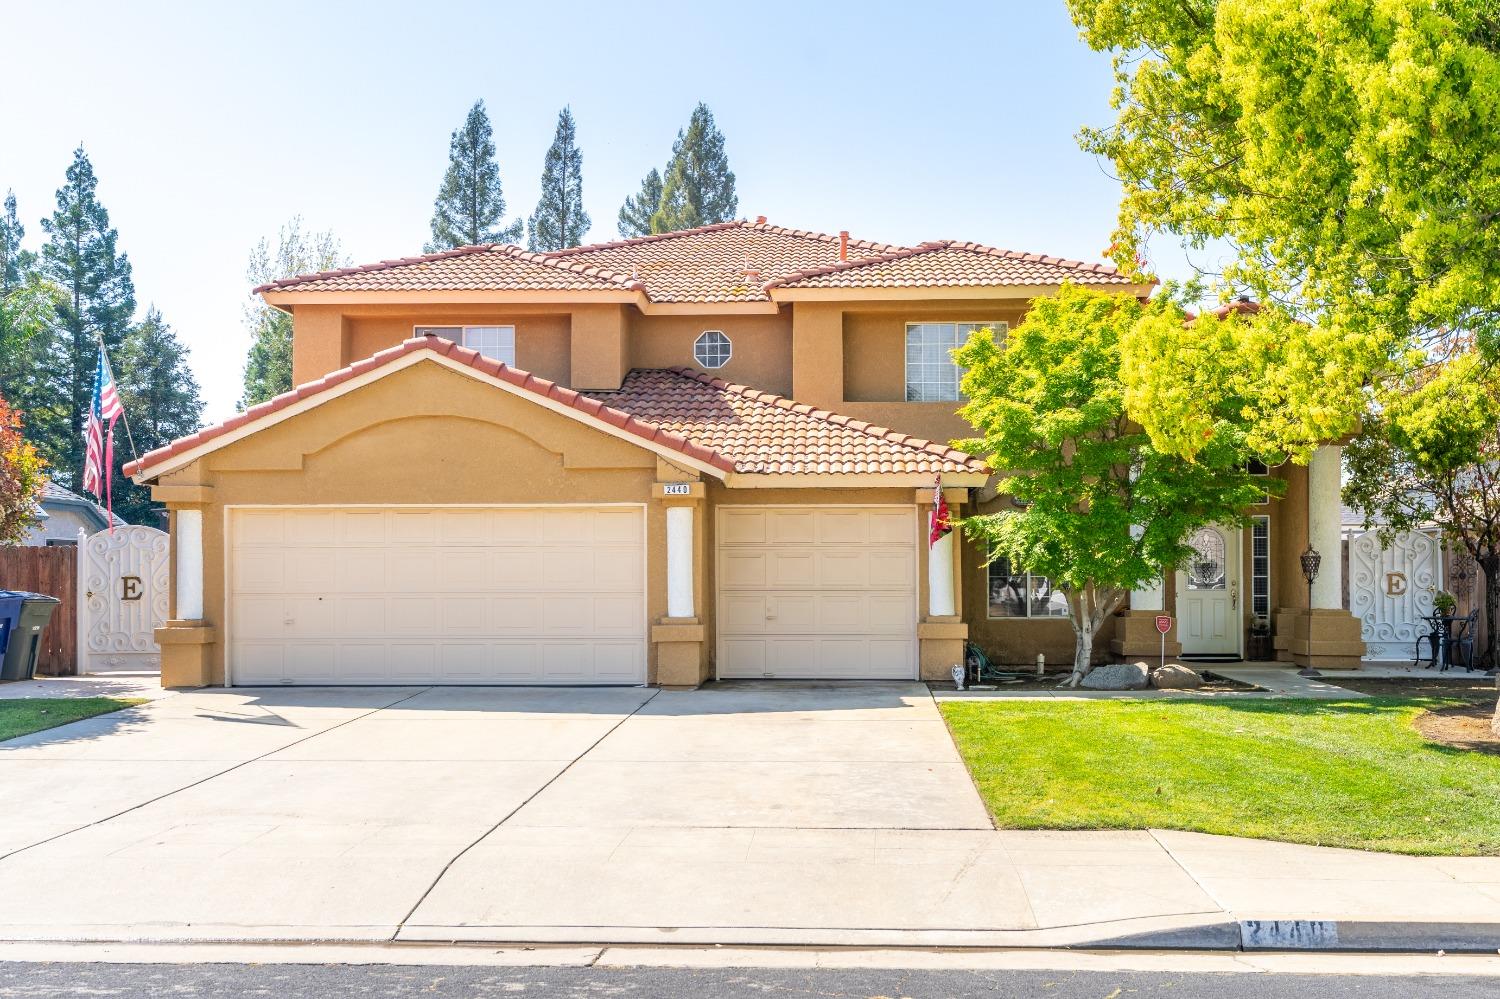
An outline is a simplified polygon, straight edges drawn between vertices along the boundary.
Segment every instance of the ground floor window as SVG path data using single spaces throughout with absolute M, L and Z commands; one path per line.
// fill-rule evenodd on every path
M 1269 516 L 1254 516 L 1251 523 L 1252 556 L 1251 561 L 1251 610 L 1253 615 L 1260 618 L 1269 618 Z
M 993 618 L 1032 618 L 1065 617 L 1069 614 L 1066 599 L 1061 591 L 1054 588 L 1046 577 L 1032 574 L 1012 565 L 1005 557 L 995 557 L 987 565 L 988 592 L 988 617 Z

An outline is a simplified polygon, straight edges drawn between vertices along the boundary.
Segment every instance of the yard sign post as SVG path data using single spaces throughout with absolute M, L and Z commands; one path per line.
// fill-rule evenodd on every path
M 1172 624 L 1172 618 L 1167 615 L 1159 615 L 1155 617 L 1155 626 L 1159 633 L 1161 642 L 1161 661 L 1160 665 L 1164 667 L 1165 663 L 1165 638 L 1167 633 L 1171 630 Z

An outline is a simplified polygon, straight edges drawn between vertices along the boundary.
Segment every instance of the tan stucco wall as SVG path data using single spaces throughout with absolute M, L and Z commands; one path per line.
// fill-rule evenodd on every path
M 657 463 L 651 453 L 511 394 L 428 361 L 386 377 L 212 453 L 160 480 L 165 486 L 206 485 L 213 489 L 204 510 L 205 622 L 222 629 L 225 605 L 225 507 L 244 504 L 416 504 L 645 503 L 647 520 L 647 622 L 659 619 L 665 612 L 665 511 L 649 497 Z M 225 635 L 221 630 L 208 652 L 209 682 L 223 682 Z
M 632 315 L 629 325 L 630 348 L 628 366 L 636 368 L 659 368 L 682 366 L 703 370 L 693 358 L 693 343 L 706 330 L 720 330 L 731 340 L 732 357 L 726 365 L 709 373 L 728 381 L 783 395 L 791 395 L 793 366 L 790 313 L 784 311 L 774 315 L 724 315 L 716 316 Z
M 435 319 L 432 315 L 352 316 L 347 319 L 348 349 L 342 363 L 347 364 L 367 357 L 412 337 L 417 325 L 515 326 L 517 366 L 540 377 L 564 384 L 569 382 L 571 371 L 570 317 L 566 314 L 532 314 L 504 312 L 465 312 Z

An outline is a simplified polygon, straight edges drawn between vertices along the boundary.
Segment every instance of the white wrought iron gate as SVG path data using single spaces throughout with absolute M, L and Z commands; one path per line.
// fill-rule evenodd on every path
M 1427 629 L 1426 617 L 1432 615 L 1434 594 L 1442 585 L 1442 555 L 1439 540 L 1422 532 L 1402 532 L 1383 547 L 1375 530 L 1355 537 L 1349 544 L 1350 586 L 1350 611 L 1361 620 L 1361 635 L 1366 644 L 1365 659 L 1375 661 L 1412 661 L 1416 640 Z
M 152 632 L 163 625 L 168 614 L 169 538 L 165 532 L 145 526 L 126 526 L 100 532 L 81 540 L 79 547 L 79 611 L 78 672 L 147 671 L 160 669 L 160 651 Z

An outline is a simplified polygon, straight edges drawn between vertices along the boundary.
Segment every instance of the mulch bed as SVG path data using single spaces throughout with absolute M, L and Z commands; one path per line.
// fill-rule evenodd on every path
M 1341 679 L 1331 671 L 1326 675 L 1329 682 L 1375 696 L 1390 697 L 1427 697 L 1457 699 L 1466 702 L 1458 706 L 1432 709 L 1418 716 L 1414 724 L 1420 734 L 1430 741 L 1469 751 L 1500 755 L 1500 738 L 1491 729 L 1497 698 L 1496 681 L 1492 678 L 1472 675 L 1447 678 L 1425 677 L 1381 679 Z

